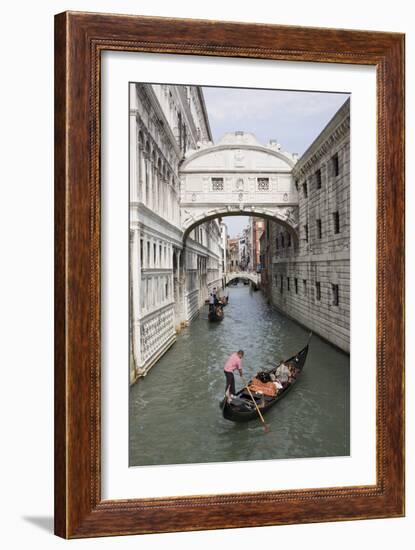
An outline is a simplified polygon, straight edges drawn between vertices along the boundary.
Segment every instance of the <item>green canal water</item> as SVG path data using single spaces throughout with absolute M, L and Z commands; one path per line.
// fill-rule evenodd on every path
M 254 292 L 248 285 L 229 288 L 229 304 L 225 309 L 225 319 L 217 324 L 207 322 L 207 305 L 188 328 L 183 331 L 174 345 L 151 370 L 148 375 L 130 388 L 130 466 L 219 462 L 290 458 L 341 456 L 349 455 L 349 357 L 314 335 L 311 341 L 308 357 L 301 377 L 291 392 L 271 409 L 265 417 L 272 430 L 266 436 L 259 420 L 240 425 L 223 419 L 219 406 L 225 390 L 224 364 L 230 353 L 239 349 L 246 350 L 243 362 L 244 377 L 248 379 L 258 371 L 296 353 L 307 341 L 308 331 L 279 313 L 267 304 L 261 292 Z M 237 390 L 241 384 L 240 377 L 236 375 Z

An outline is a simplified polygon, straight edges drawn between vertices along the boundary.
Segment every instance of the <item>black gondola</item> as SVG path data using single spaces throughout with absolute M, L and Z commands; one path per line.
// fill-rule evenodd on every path
M 243 422 L 255 419 L 258 419 L 258 413 L 254 404 L 246 388 L 243 388 L 236 393 L 229 404 L 226 398 L 221 402 L 222 411 L 225 419 L 236 422 Z M 298 380 L 302 372 L 307 356 L 311 334 L 309 340 L 304 348 L 292 357 L 282 362 L 288 366 L 292 365 L 299 369 L 295 379 L 278 393 L 275 397 L 271 397 L 258 393 L 251 392 L 261 413 L 264 414 L 289 392 Z M 273 375 L 280 364 L 265 372 Z M 249 380 L 248 385 L 252 382 Z
M 209 310 L 208 319 L 211 322 L 219 322 L 223 320 L 224 316 L 223 307 L 220 305 L 216 305 L 210 312 Z

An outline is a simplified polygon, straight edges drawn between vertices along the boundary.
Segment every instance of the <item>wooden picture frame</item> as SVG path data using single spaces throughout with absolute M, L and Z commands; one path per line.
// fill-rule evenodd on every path
M 404 93 L 404 34 L 389 33 L 115 15 L 64 12 L 55 17 L 55 365 L 55 534 L 70 538 L 198 530 L 359 519 L 395 517 L 404 515 Z M 377 71 L 377 317 L 376 485 L 371 486 L 337 487 L 255 493 L 107 501 L 101 501 L 100 268 L 100 54 L 106 50 L 167 53 L 298 61 L 372 65 Z

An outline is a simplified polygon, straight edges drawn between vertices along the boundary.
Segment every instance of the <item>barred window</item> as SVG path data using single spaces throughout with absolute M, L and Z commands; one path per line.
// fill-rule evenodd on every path
M 224 189 L 224 182 L 223 178 L 212 178 L 212 191 L 223 191 Z
M 320 282 L 316 282 L 315 284 L 316 292 L 316 300 L 319 301 L 321 300 L 321 284 Z
M 322 185 L 322 178 L 321 171 L 320 169 L 315 173 L 316 181 L 316 187 L 317 189 L 321 189 Z
M 332 158 L 331 160 L 332 162 L 332 172 L 334 176 L 338 176 L 340 172 L 339 163 L 339 157 L 337 152 Z
M 322 224 L 321 219 L 317 219 L 316 221 L 317 231 L 317 238 L 320 239 L 322 238 Z
M 258 191 L 269 191 L 269 178 L 257 178 L 257 185 Z
M 338 306 L 339 304 L 339 285 L 337 284 L 332 284 L 332 303 L 334 306 Z
M 339 212 L 337 211 L 335 212 L 333 212 L 333 219 L 334 233 L 336 234 L 340 233 L 340 223 Z

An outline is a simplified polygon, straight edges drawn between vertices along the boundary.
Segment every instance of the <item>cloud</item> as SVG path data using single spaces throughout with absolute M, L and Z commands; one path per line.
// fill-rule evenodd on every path
M 253 132 L 262 143 L 266 143 L 272 138 L 277 138 L 287 151 L 302 153 L 320 132 L 349 96 L 348 94 L 316 92 L 265 90 L 204 87 L 203 89 L 209 118 L 215 142 L 225 133 L 239 130 Z

